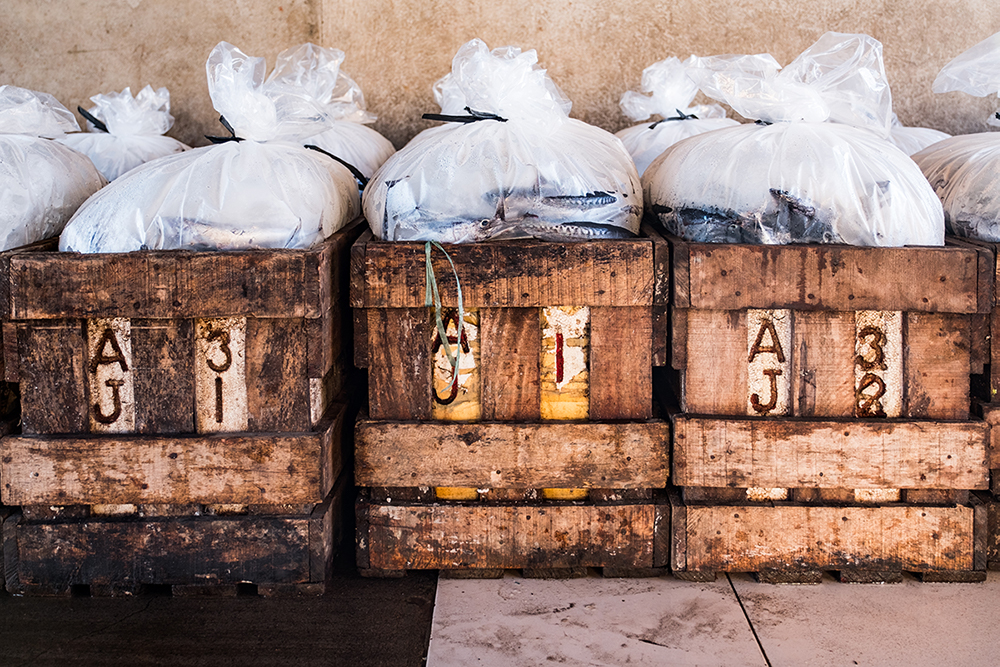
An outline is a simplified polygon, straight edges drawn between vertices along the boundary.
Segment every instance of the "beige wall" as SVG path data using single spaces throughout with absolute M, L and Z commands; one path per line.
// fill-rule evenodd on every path
M 1000 29 L 1000 3 L 977 0 L 658 0 L 609 2 L 593 0 L 539 0 L 448 2 L 441 0 L 233 0 L 217 3 L 182 0 L 5 0 L 0 30 L 0 81 L 51 92 L 73 109 L 95 93 L 147 84 L 170 87 L 177 124 L 171 134 L 196 145 L 204 144 L 201 134 L 221 132 L 206 92 L 204 62 L 212 46 L 226 39 L 250 54 L 266 56 L 270 65 L 279 50 L 309 40 L 344 50 L 348 56 L 343 69 L 361 83 L 371 109 L 381 117 L 375 126 L 399 146 L 429 124 L 419 114 L 437 109 L 430 91 L 431 83 L 449 70 L 452 54 L 467 40 L 478 35 L 492 47 L 510 44 L 537 49 L 541 63 L 574 102 L 573 116 L 614 131 L 629 124 L 617 107 L 622 92 L 638 86 L 642 68 L 669 55 L 769 52 L 785 64 L 825 31 L 866 32 L 882 41 L 897 112 L 902 120 L 958 134 L 985 130 L 984 120 L 1000 103 L 956 93 L 936 95 L 929 90 L 935 74 L 950 58 Z

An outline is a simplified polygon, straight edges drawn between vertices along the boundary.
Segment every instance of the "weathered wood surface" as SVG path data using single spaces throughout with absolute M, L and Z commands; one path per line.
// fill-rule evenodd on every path
M 672 460 L 674 484 L 684 487 L 786 487 L 845 488 L 987 489 L 990 482 L 986 451 L 991 431 L 985 421 L 964 422 L 788 420 L 707 417 L 678 415 L 673 418 L 674 440 Z
M 17 513 L 4 521 L 3 534 L 8 591 L 31 594 L 40 589 L 49 592 L 69 589 L 73 584 L 122 588 L 140 584 L 205 586 L 236 583 L 281 584 L 323 583 L 328 577 L 339 531 L 344 488 L 343 477 L 329 497 L 308 515 L 205 516 L 144 519 L 94 519 L 65 522 L 26 522 Z
M 299 250 L 251 250 L 227 252 L 154 251 L 113 254 L 86 254 L 51 252 L 19 252 L 10 257 L 9 319 L 21 320 L 110 317 L 165 318 L 212 317 L 239 315 L 263 318 L 321 317 L 328 309 L 332 293 L 332 255 L 344 253 L 361 232 L 363 222 L 359 219 L 314 248 Z
M 539 310 L 534 308 L 485 308 L 480 310 L 481 336 L 480 354 L 482 366 L 482 416 L 483 420 L 518 421 L 528 421 L 540 419 L 540 383 L 539 370 L 540 356 L 538 348 L 540 332 Z
M 0 440 L 0 500 L 11 505 L 177 504 L 202 503 L 225 504 L 301 504 L 322 502 L 342 469 L 342 439 L 347 405 L 333 404 L 315 431 L 292 434 L 261 433 L 241 435 L 229 434 L 167 437 L 114 435 L 67 437 L 10 436 Z
M 652 401 L 651 382 L 653 361 L 651 356 L 652 324 L 650 308 L 617 308 L 595 307 L 591 309 L 590 380 L 589 419 L 649 419 L 652 415 Z
M 712 310 L 737 310 L 745 308 L 842 311 L 851 310 L 878 310 L 956 313 L 987 313 L 991 309 L 992 276 L 981 270 L 981 251 L 964 245 L 941 247 L 876 248 L 826 245 L 793 245 L 783 246 L 689 243 L 668 235 L 673 248 L 674 296 L 676 307 Z
M 568 243 L 556 243 L 527 240 L 444 246 L 455 265 L 462 287 L 463 302 L 466 307 L 538 307 L 554 305 L 601 306 L 647 306 L 653 304 L 656 287 L 653 268 L 654 256 L 654 238 L 641 237 L 634 239 Z M 356 308 L 412 308 L 425 306 L 425 243 L 382 243 L 365 234 L 352 250 L 352 306 Z M 439 250 L 433 249 L 432 262 L 444 306 L 457 307 L 457 292 L 451 266 Z
M 359 421 L 356 428 L 355 445 L 355 482 L 361 486 L 429 486 L 526 489 L 531 488 L 661 488 L 666 486 L 669 466 L 669 424 L 661 421 L 633 423 L 445 423 L 438 424 Z
M 431 412 L 432 372 L 431 368 L 432 328 L 431 316 L 426 308 L 404 309 L 367 309 L 367 317 L 369 386 L 368 405 L 371 416 L 377 419 L 429 419 Z
M 673 521 L 673 569 L 683 571 L 702 570 L 740 572 L 807 569 L 837 570 L 845 567 L 876 570 L 934 571 L 979 569 L 974 534 L 974 510 L 970 507 L 925 507 L 898 505 L 872 507 L 774 506 L 683 506 L 675 499 Z
M 358 505 L 359 540 L 358 561 L 359 568 L 386 571 L 417 569 L 479 569 L 601 567 L 608 566 L 650 568 L 657 560 L 654 551 L 657 512 L 654 504 L 511 506 L 507 505 L 447 504 L 407 506 L 372 504 L 360 497 Z

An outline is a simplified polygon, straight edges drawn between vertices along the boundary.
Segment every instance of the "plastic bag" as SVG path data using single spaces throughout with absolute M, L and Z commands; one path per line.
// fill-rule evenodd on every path
M 622 142 L 609 133 L 568 117 L 571 103 L 537 64 L 536 52 L 507 47 L 491 51 L 478 38 L 465 44 L 453 59 L 452 72 L 434 84 L 434 94 L 443 114 L 459 120 L 425 130 L 387 161 L 372 179 L 364 193 L 364 211 L 376 237 L 396 241 L 426 240 L 460 243 L 491 239 L 533 237 L 548 240 L 581 240 L 629 237 L 638 231 L 642 209 L 638 173 Z
M 53 140 L 64 132 L 79 130 L 73 114 L 50 95 L 12 86 L 0 86 L 0 250 L 6 250 L 58 235 L 68 220 L 86 199 L 105 184 L 105 180 L 86 156 Z
M 329 129 L 304 140 L 305 145 L 314 145 L 356 167 L 368 179 L 395 151 L 394 146 L 382 134 L 364 125 L 376 121 L 376 116 L 367 111 L 363 94 L 358 84 L 339 69 L 346 56 L 342 51 L 307 43 L 284 51 L 278 56 L 276 64 L 267 80 L 269 88 L 297 88 L 313 99 L 327 114 L 331 121 Z
M 139 165 L 156 158 L 188 150 L 188 146 L 177 140 L 163 135 L 173 126 L 174 118 L 170 115 L 169 91 L 162 87 L 155 91 L 148 84 L 134 98 L 128 86 L 120 93 L 99 94 L 89 98 L 96 105 L 87 111 L 102 124 L 104 129 L 87 120 L 88 132 L 67 135 L 59 141 L 89 156 L 106 179 L 110 181 Z
M 905 153 L 910 156 L 939 141 L 950 138 L 949 134 L 930 128 L 903 126 L 893 112 L 892 119 L 890 141 Z
M 323 129 L 326 115 L 306 96 L 264 86 L 264 59 L 249 57 L 224 41 L 214 48 L 207 63 L 209 86 L 214 105 L 235 131 L 236 140 L 160 158 L 130 171 L 88 201 L 68 224 L 60 240 L 60 249 L 81 252 L 123 252 L 144 249 L 201 249 L 306 248 L 336 232 L 356 216 L 360 208 L 357 187 L 351 172 L 332 158 L 301 146 L 301 139 Z
M 687 137 L 713 130 L 738 125 L 736 120 L 726 118 L 724 109 L 718 104 L 690 106 L 698 91 L 698 86 L 687 74 L 687 67 L 694 62 L 694 55 L 682 63 L 677 57 L 668 58 L 645 68 L 642 77 L 642 92 L 628 91 L 621 97 L 620 106 L 624 114 L 634 121 L 643 121 L 657 114 L 661 119 L 651 123 L 642 123 L 622 130 L 615 134 L 621 140 L 632 157 L 641 176 L 652 161 L 671 145 Z
M 932 88 L 935 93 L 941 93 L 957 91 L 964 92 L 977 97 L 984 97 L 994 94 L 1000 95 L 1000 33 L 997 33 L 972 47 L 945 65 L 934 81 Z M 987 118 L 987 124 L 1000 127 L 1000 111 Z
M 943 245 L 943 211 L 928 183 L 907 155 L 887 141 L 891 119 L 891 98 L 881 62 L 881 45 L 869 36 L 828 33 L 782 71 L 770 55 L 697 58 L 693 75 L 708 96 L 729 102 L 740 114 L 765 121 L 698 135 L 673 145 L 648 168 L 643 178 L 645 202 L 671 232 L 694 241 L 780 244 L 806 242 L 835 243 L 870 246 Z

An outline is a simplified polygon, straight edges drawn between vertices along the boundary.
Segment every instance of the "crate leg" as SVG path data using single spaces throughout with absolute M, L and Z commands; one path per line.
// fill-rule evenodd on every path
M 605 578 L 650 578 L 664 576 L 669 574 L 669 569 L 665 567 L 641 567 L 619 566 L 606 566 L 602 568 L 602 576 Z
M 902 571 L 884 570 L 873 570 L 850 568 L 840 570 L 835 574 L 841 583 L 856 584 L 894 584 L 902 582 Z
M 466 580 L 467 579 L 499 579 L 504 577 L 505 570 L 501 569 L 485 568 L 471 568 L 467 569 L 445 569 L 439 570 L 439 578 L 444 579 Z
M 754 573 L 754 577 L 759 583 L 776 584 L 807 584 L 811 585 L 821 583 L 823 575 L 822 570 L 804 569 L 765 569 L 758 572 Z
M 717 577 L 717 573 L 714 571 L 700 571 L 696 570 L 690 571 L 675 571 L 672 572 L 674 577 L 682 581 L 696 583 L 703 583 L 714 582 Z
M 922 582 L 929 583 L 978 583 L 986 581 L 986 571 L 980 570 L 954 570 L 950 571 L 934 571 L 918 572 L 917 575 Z
M 563 579 L 582 578 L 588 576 L 588 568 L 584 567 L 570 567 L 568 568 L 522 568 L 522 577 L 533 579 Z
M 389 569 L 367 568 L 360 568 L 358 569 L 360 576 L 367 578 L 400 578 L 404 577 L 406 573 L 406 569 Z

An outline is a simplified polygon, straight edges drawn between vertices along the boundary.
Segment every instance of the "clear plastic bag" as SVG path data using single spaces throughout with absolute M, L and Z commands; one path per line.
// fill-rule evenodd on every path
M 994 242 L 1000 242 L 1000 132 L 956 136 L 934 144 L 912 156 L 943 203 L 945 219 L 949 233 Z
M 903 126 L 893 112 L 890 140 L 905 153 L 910 156 L 939 141 L 950 138 L 949 134 L 930 128 Z
M 272 89 L 299 90 L 315 101 L 318 106 L 326 112 L 331 122 L 327 130 L 303 140 L 306 145 L 314 145 L 356 167 L 366 178 L 370 178 L 374 173 L 396 150 L 390 141 L 366 125 L 375 121 L 377 117 L 367 111 L 363 94 L 358 84 L 339 69 L 346 56 L 342 51 L 307 43 L 284 51 L 278 56 L 276 64 L 265 84 Z
M 52 140 L 66 132 L 80 129 L 73 114 L 50 95 L 12 86 L 0 86 L 0 250 L 6 250 L 58 235 L 66 223 L 85 200 L 105 184 L 104 179 L 87 156 Z
M 944 219 L 939 201 L 911 159 L 887 140 L 891 121 L 891 97 L 882 66 L 880 44 L 869 36 L 828 33 L 782 71 L 770 55 L 696 58 L 693 75 L 708 96 L 730 103 L 742 116 L 763 121 L 699 135 L 673 145 L 648 168 L 642 179 L 646 204 L 671 232 L 694 241 L 779 244 L 796 243 L 841 243 L 870 246 L 943 245 Z
M 444 115 L 474 122 L 452 122 L 423 131 L 382 166 L 365 189 L 364 210 L 376 237 L 389 240 L 461 243 L 500 238 L 533 237 L 548 240 L 581 240 L 629 237 L 638 231 L 642 209 L 638 175 L 626 149 L 612 134 L 568 117 L 571 104 L 537 63 L 537 53 L 504 46 L 491 52 L 478 38 L 464 45 L 453 59 L 452 72 L 434 84 L 435 97 Z
M 692 55 L 688 60 L 683 62 L 675 57 L 667 58 L 648 67 L 643 71 L 641 92 L 629 91 L 624 94 L 619 103 L 623 113 L 634 121 L 644 121 L 655 115 L 660 117 L 656 122 L 639 124 L 619 131 L 616 135 L 623 143 L 632 157 L 641 176 L 652 161 L 671 145 L 685 138 L 713 130 L 738 125 L 736 120 L 726 118 L 724 109 L 718 104 L 690 106 L 698 91 L 698 85 L 687 75 L 687 67 L 695 61 Z
M 170 112 L 169 91 L 161 86 L 157 91 L 147 84 L 134 98 L 128 86 L 120 93 L 99 94 L 90 98 L 95 106 L 88 110 L 91 115 L 103 124 L 103 130 L 87 120 L 88 133 L 67 134 L 59 141 L 89 156 L 107 180 L 112 181 L 124 173 L 152 159 L 188 150 L 188 146 L 177 140 L 163 135 L 172 127 L 174 119 Z
M 60 250 L 83 252 L 124 252 L 142 249 L 199 249 L 304 248 L 314 245 L 343 227 L 358 214 L 360 207 L 357 186 L 350 171 L 332 158 L 301 146 L 301 138 L 315 134 L 327 124 L 326 115 L 306 96 L 286 90 L 272 90 L 264 85 L 264 59 L 249 57 L 224 41 L 214 48 L 207 64 L 209 87 L 214 104 L 240 139 L 160 158 L 130 171 L 86 202 L 68 224 L 60 240 Z
M 1000 33 L 996 33 L 972 47 L 945 65 L 934 81 L 932 88 L 935 93 L 942 93 L 958 91 L 979 97 L 984 97 L 994 94 L 1000 95 Z M 1000 127 L 1000 117 L 993 113 L 987 120 L 988 125 Z

